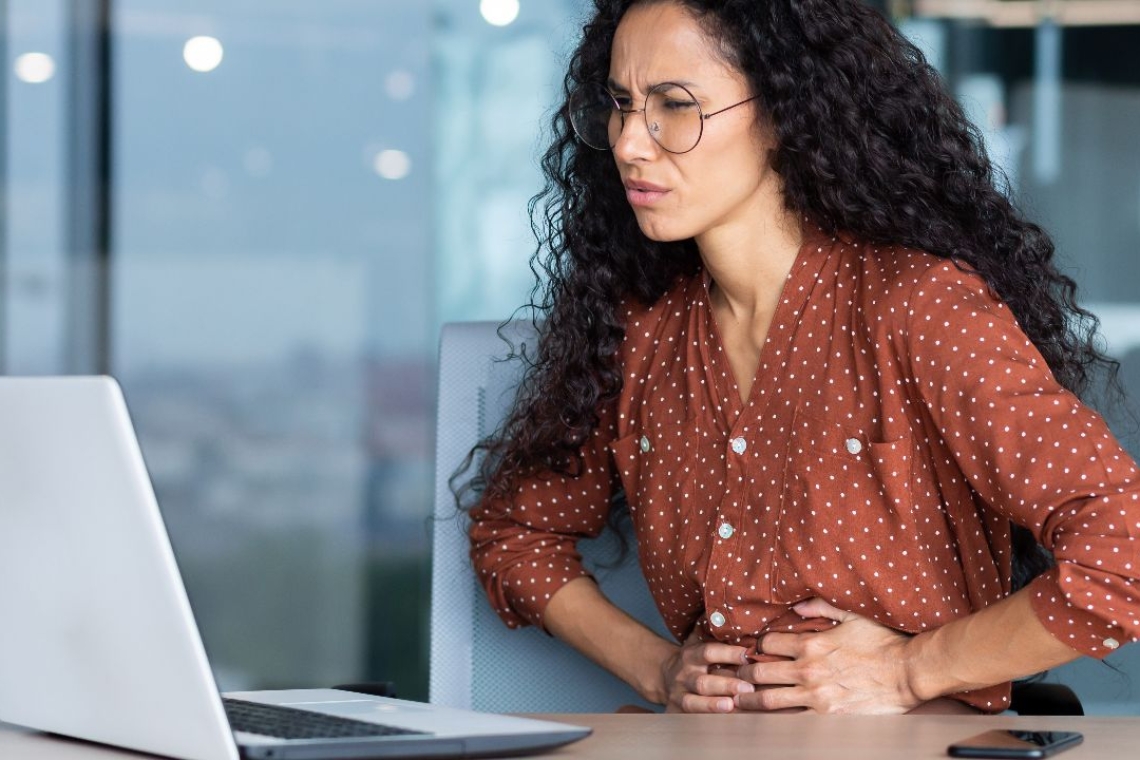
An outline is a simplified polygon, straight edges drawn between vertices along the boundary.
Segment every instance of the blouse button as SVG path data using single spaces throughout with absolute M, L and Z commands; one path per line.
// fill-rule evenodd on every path
M 747 441 L 742 437 L 737 437 L 731 440 L 731 447 L 734 452 L 739 455 L 744 453 L 747 448 Z
M 715 627 L 719 627 L 723 626 L 726 622 L 726 618 L 721 612 L 717 611 L 711 614 L 709 619 L 711 624 Z
M 727 540 L 734 534 L 734 530 L 733 526 L 727 523 L 722 523 L 718 529 L 718 535 L 723 539 Z
M 1108 638 L 1103 641 L 1103 645 L 1107 648 L 1111 650 L 1117 649 L 1120 645 L 1119 641 L 1114 638 Z
M 848 452 L 853 455 L 857 455 L 862 451 L 863 445 L 857 438 L 850 438 L 846 440 L 845 445 Z
M 642 453 L 648 453 L 651 449 L 651 444 L 648 438 L 643 435 L 640 440 L 640 446 Z

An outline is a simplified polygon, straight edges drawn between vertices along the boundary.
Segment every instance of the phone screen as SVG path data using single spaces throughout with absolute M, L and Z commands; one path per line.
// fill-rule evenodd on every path
M 1043 758 L 1078 744 L 1083 740 L 1083 736 L 1078 732 L 1060 731 L 991 730 L 952 744 L 948 749 L 948 754 L 955 757 L 992 758 Z

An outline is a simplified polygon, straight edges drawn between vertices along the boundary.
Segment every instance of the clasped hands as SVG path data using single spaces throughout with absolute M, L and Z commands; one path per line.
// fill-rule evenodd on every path
M 761 638 L 759 651 L 784 658 L 773 662 L 748 662 L 746 647 L 702 641 L 692 636 L 662 664 L 667 712 L 810 711 L 825 713 L 893 714 L 906 712 L 921 703 L 908 685 L 907 644 L 913 638 L 859 615 L 836 608 L 816 597 L 791 608 L 803 618 L 826 618 L 839 624 L 827 630 L 813 633 L 768 633 Z

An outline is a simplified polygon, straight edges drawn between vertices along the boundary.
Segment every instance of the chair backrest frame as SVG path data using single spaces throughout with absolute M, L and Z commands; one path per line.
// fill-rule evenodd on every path
M 533 351 L 537 335 L 529 323 L 474 322 L 446 324 L 441 332 L 433 536 L 430 699 L 435 704 L 498 712 L 607 712 L 625 704 L 644 704 L 633 689 L 568 647 L 535 628 L 511 631 L 494 615 L 475 576 L 468 556 L 467 517 L 457 509 L 450 479 L 476 442 L 496 430 L 512 405 L 524 362 L 518 359 L 505 360 L 510 352 L 507 340 L 519 350 L 524 344 Z M 579 542 L 585 562 L 606 595 L 620 607 L 666 637 L 666 629 L 654 605 L 637 562 L 635 542 L 630 531 L 626 536 L 631 548 L 622 561 L 615 564 L 618 540 L 609 530 L 597 539 Z

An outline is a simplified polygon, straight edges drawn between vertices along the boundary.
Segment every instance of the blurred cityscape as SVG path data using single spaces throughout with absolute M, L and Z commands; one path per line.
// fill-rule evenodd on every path
M 211 622 L 202 629 L 224 688 L 327 684 L 373 678 L 400 682 L 406 692 L 423 696 L 422 635 L 428 604 L 426 568 L 430 523 L 434 388 L 433 369 L 426 361 L 386 362 L 333 361 L 314 350 L 301 350 L 281 364 L 242 369 L 139 373 L 120 377 L 197 616 Z M 400 611 L 377 636 L 370 637 L 372 608 Z M 384 645 L 401 645 L 406 659 L 376 650 Z M 400 608 L 381 603 L 395 595 L 402 598 Z

